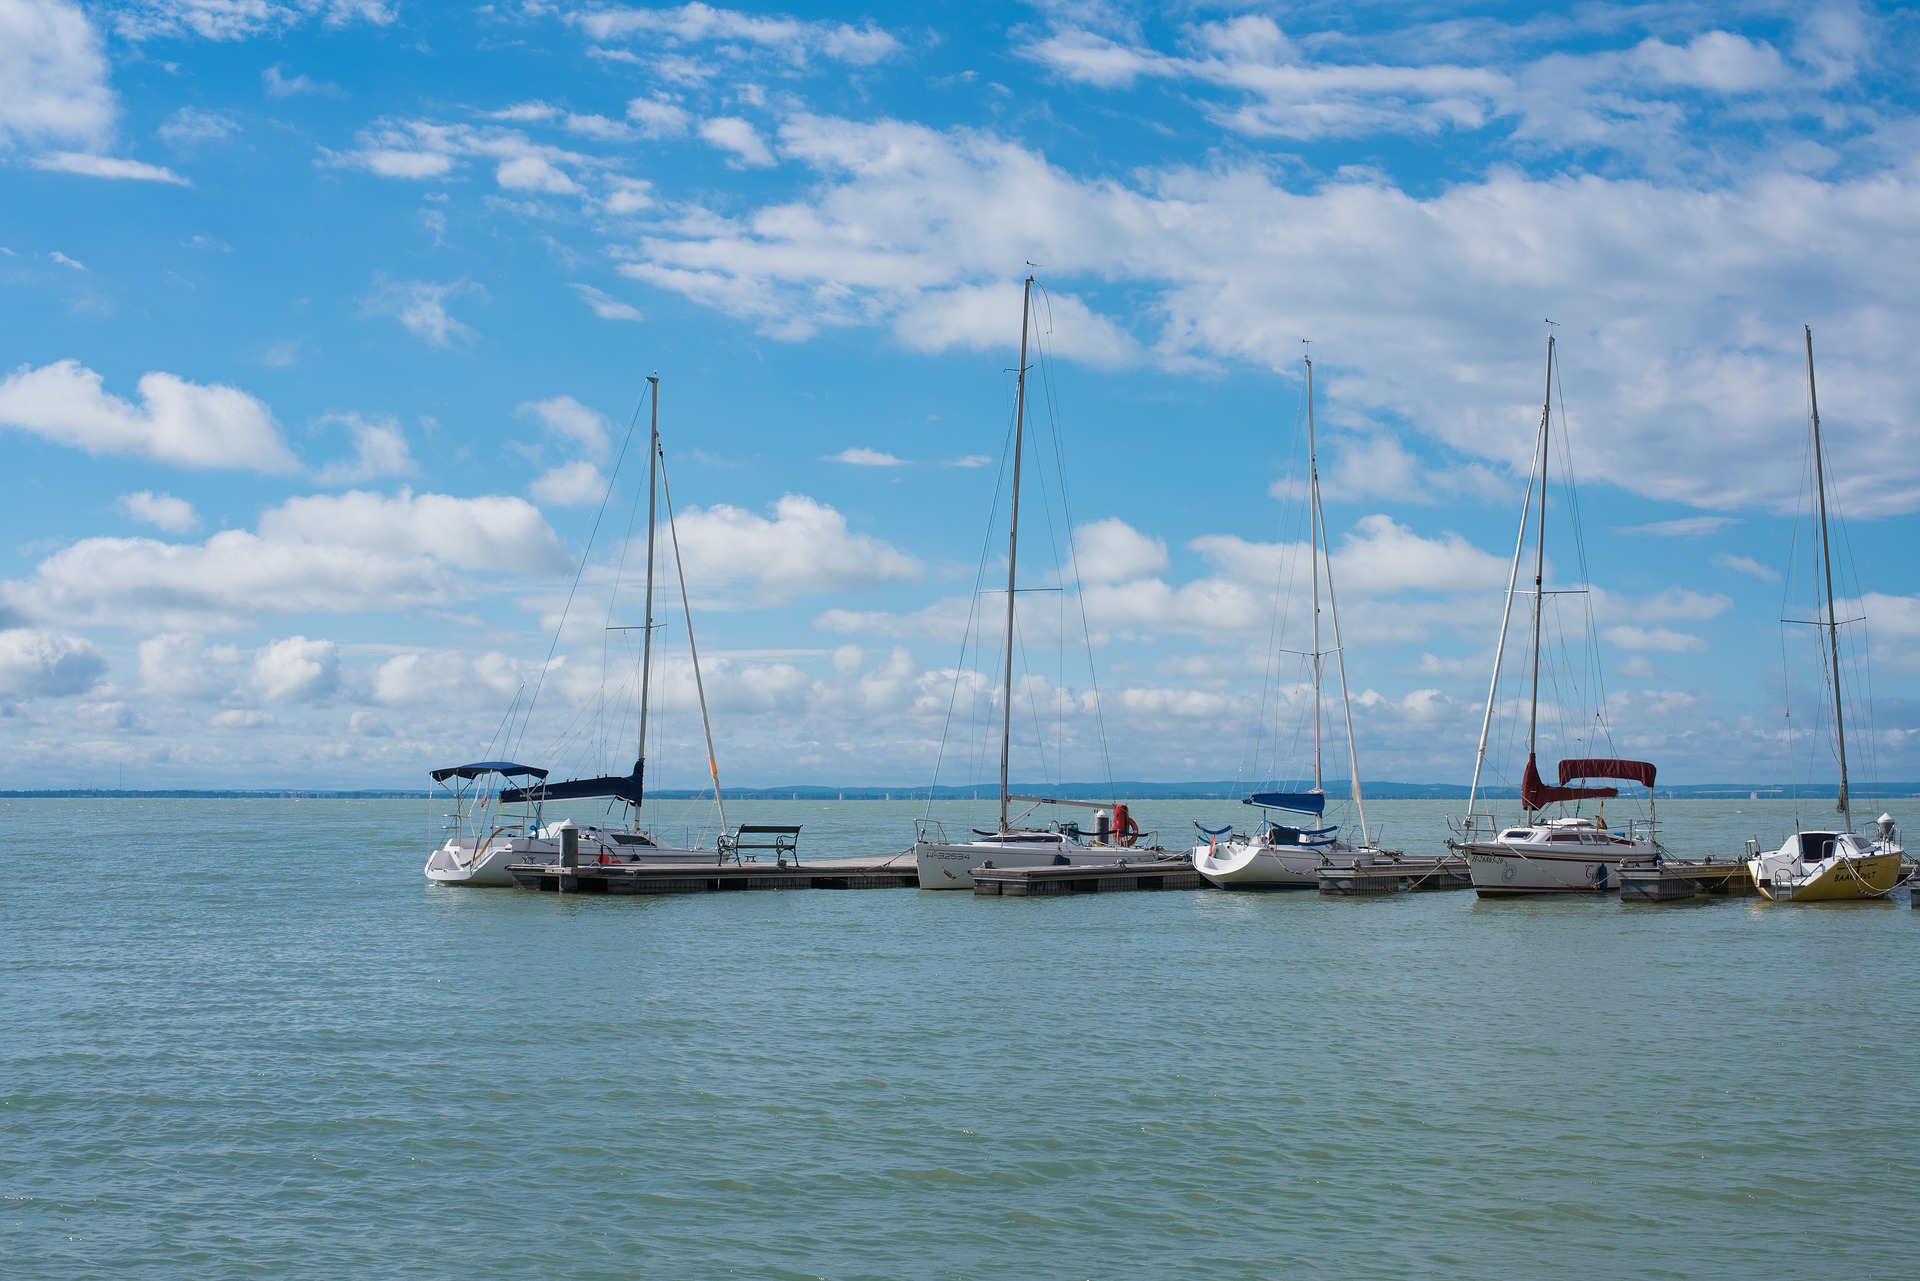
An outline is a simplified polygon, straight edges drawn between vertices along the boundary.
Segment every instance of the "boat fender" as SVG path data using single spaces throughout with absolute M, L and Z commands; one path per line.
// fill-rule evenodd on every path
M 1133 846 L 1138 837 L 1139 829 L 1137 822 L 1133 819 L 1124 803 L 1115 803 L 1112 815 L 1112 837 L 1114 844 L 1129 847 Z

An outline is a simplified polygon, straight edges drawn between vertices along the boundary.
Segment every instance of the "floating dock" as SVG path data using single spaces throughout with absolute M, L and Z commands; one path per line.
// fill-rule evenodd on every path
M 1619 872 L 1620 895 L 1622 902 L 1678 902 L 1700 897 L 1750 897 L 1758 894 L 1744 861 L 1709 858 L 1702 860 L 1662 859 L 1655 863 L 1640 865 L 1622 865 Z
M 1347 867 L 1321 868 L 1317 887 L 1322 895 L 1358 896 L 1469 889 L 1472 883 L 1467 861 L 1458 855 L 1426 859 L 1397 858 Z
M 581 863 L 571 867 L 556 863 L 519 864 L 508 867 L 517 887 L 550 892 L 575 892 L 587 894 L 679 894 L 759 890 L 918 888 L 917 866 L 910 852 L 883 857 L 847 858 L 773 862 L 731 861 L 707 864 Z
M 1206 889 L 1208 884 L 1187 856 L 1152 861 L 1084 866 L 1049 866 L 1001 869 L 985 866 L 971 870 L 975 896 L 1046 896 L 1131 891 Z

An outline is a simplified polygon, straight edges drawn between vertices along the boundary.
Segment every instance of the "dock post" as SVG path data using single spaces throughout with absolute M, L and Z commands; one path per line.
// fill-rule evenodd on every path
M 563 892 L 577 889 L 578 845 L 579 831 L 570 822 L 560 828 L 561 843 L 558 882 L 558 889 Z

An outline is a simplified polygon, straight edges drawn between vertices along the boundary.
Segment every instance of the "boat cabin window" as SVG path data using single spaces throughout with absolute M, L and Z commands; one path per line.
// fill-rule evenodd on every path
M 1581 843 L 1584 838 L 1581 834 L 1573 833 L 1553 833 L 1547 838 L 1552 843 Z
M 1501 839 L 1509 841 L 1529 840 L 1533 834 L 1527 829 L 1513 829 L 1503 833 Z
M 1832 858 L 1834 854 L 1835 833 L 1801 833 L 1801 858 L 1806 861 L 1814 861 Z

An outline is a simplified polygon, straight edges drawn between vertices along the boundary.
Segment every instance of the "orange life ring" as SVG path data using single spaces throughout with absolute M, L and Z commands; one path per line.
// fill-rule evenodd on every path
M 1132 817 L 1124 804 L 1116 803 L 1113 810 L 1112 823 L 1112 840 L 1116 845 L 1130 847 L 1135 844 L 1140 830 L 1137 823 Z

